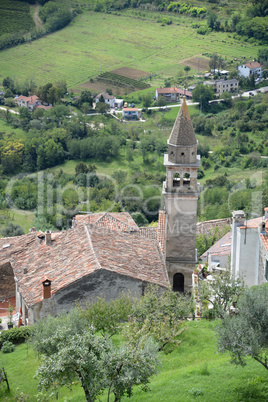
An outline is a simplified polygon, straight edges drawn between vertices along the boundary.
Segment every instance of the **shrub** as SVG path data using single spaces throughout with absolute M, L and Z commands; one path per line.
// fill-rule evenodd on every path
M 0 337 L 0 345 L 2 345 L 7 341 L 11 342 L 15 344 L 19 344 L 25 342 L 30 336 L 32 331 L 31 327 L 23 326 L 22 326 L 18 328 L 13 328 L 9 330 L 5 330 L 1 332 Z
M 5 341 L 2 346 L 1 351 L 4 353 L 12 353 L 14 351 L 15 347 L 15 346 L 12 342 L 8 341 Z

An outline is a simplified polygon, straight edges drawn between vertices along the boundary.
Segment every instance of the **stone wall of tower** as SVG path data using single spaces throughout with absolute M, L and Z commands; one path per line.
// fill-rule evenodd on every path
M 199 192 L 199 187 L 197 181 L 197 172 L 200 165 L 200 158 L 197 154 L 197 142 L 185 99 L 176 120 L 168 141 L 168 153 L 164 158 L 164 164 L 166 168 L 166 180 L 163 185 L 163 193 L 165 200 L 165 209 L 167 218 L 166 231 L 166 264 L 169 276 L 169 279 L 175 291 L 176 276 L 183 279 L 183 291 L 190 291 L 192 284 L 192 272 L 197 261 L 196 248 L 196 235 L 197 203 Z M 176 290 L 181 291 L 181 282 Z
M 195 264 L 196 260 L 196 222 L 197 200 L 197 196 L 183 197 L 183 195 L 176 193 L 171 194 L 167 193 L 165 196 L 165 208 L 167 215 L 167 225 L 166 248 L 166 257 L 167 261 L 177 261 Z

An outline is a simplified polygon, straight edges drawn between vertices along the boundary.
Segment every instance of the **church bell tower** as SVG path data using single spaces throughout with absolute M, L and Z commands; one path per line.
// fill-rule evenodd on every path
M 185 98 L 184 96 L 181 108 L 177 117 L 168 141 L 168 154 L 164 154 L 164 164 L 166 168 L 166 180 L 163 184 L 163 191 L 165 202 L 165 207 L 167 220 L 166 227 L 166 264 L 170 282 L 173 287 L 173 290 L 182 292 L 191 290 L 192 280 L 192 272 L 197 261 L 196 246 L 196 231 L 197 203 L 199 192 L 199 187 L 197 181 L 197 172 L 200 165 L 200 157 L 197 153 L 197 142 Z

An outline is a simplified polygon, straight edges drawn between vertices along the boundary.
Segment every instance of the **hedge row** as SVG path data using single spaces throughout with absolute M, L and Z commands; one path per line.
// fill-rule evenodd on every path
M 24 326 L 20 326 L 22 327 L 16 327 L 9 330 L 5 330 L 1 332 L 0 337 L 0 347 L 2 347 L 2 344 L 6 341 L 12 342 L 14 344 L 19 344 L 25 342 L 30 336 L 32 331 L 32 327 Z

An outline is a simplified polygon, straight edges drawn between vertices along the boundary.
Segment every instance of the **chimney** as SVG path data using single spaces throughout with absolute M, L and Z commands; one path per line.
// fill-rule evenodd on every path
M 48 245 L 51 243 L 51 233 L 48 229 L 45 233 L 45 244 Z
M 266 235 L 266 225 L 265 221 L 262 221 L 259 225 L 259 233 L 263 235 Z
M 72 220 L 72 228 L 76 227 L 77 226 L 77 222 L 75 216 Z
M 268 207 L 265 207 L 264 210 L 264 219 L 267 220 L 268 218 Z
M 237 228 L 245 225 L 245 215 L 244 211 L 240 210 L 236 211 L 233 211 L 232 214 L 232 236 L 231 257 L 231 274 L 234 276 L 238 275 L 237 274 L 236 259 L 236 255 L 238 251 L 237 248 Z
M 47 299 L 51 298 L 51 280 L 47 279 L 42 281 L 43 289 L 43 299 Z

